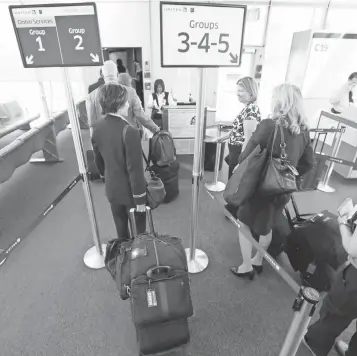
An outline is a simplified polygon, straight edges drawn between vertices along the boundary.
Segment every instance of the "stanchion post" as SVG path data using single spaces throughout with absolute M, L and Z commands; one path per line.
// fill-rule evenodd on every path
M 336 192 L 334 188 L 328 185 L 329 180 L 333 171 L 334 165 L 335 163 L 330 161 L 328 164 L 328 168 L 327 168 L 325 176 L 322 182 L 319 184 L 317 189 L 323 192 L 330 193 Z M 345 130 L 345 126 L 342 126 L 338 136 L 335 141 L 335 143 L 331 156 L 335 158 L 338 154 L 342 141 L 342 137 Z
M 84 193 L 92 231 L 95 246 L 89 249 L 84 256 L 84 263 L 89 267 L 95 269 L 99 269 L 104 267 L 104 258 L 105 244 L 102 245 L 99 238 L 99 231 L 95 212 L 92 197 L 91 189 L 87 175 L 84 157 L 84 151 L 76 109 L 73 98 L 71 86 L 69 79 L 67 68 L 63 68 L 63 75 L 65 86 L 65 92 L 67 101 L 68 111 L 70 121 L 72 130 L 71 130 L 75 148 L 79 170 L 82 176 Z
M 221 129 L 222 127 L 219 123 L 217 126 L 217 136 L 215 164 L 214 171 L 214 178 L 212 183 L 206 183 L 206 189 L 213 192 L 223 192 L 226 186 L 223 182 L 218 181 L 220 163 L 220 159 L 222 146 L 221 137 Z
M 202 155 L 204 136 L 204 117 L 205 95 L 206 68 L 199 68 L 199 78 L 198 99 L 196 105 L 196 121 L 195 132 L 194 151 L 193 174 L 192 181 L 193 185 L 192 192 L 192 213 L 191 226 L 190 247 L 185 250 L 188 263 L 188 269 L 190 273 L 196 273 L 201 272 L 207 268 L 209 260 L 207 255 L 202 250 L 196 249 L 196 237 L 198 222 L 199 198 L 200 183 L 202 176 Z
M 293 308 L 294 312 L 294 316 L 285 339 L 281 350 L 278 356 L 295 356 L 297 352 L 308 326 L 311 318 L 315 310 L 316 306 L 320 299 L 320 295 L 315 289 L 308 287 L 301 287 L 300 291 L 294 302 Z

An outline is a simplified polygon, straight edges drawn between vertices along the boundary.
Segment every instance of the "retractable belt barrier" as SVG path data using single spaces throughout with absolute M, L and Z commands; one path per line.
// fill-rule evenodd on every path
M 83 177 L 80 173 L 57 197 L 51 204 L 46 207 L 44 211 L 40 214 L 30 226 L 26 228 L 18 238 L 9 246 L 4 250 L 0 250 L 0 266 L 3 265 L 8 258 L 11 252 L 31 233 L 42 221 L 58 204 L 73 188 L 79 181 L 83 180 Z
M 345 125 L 339 128 L 331 128 L 327 129 L 323 128 L 311 129 L 310 132 L 315 132 L 315 150 L 319 141 L 320 141 L 320 136 L 323 135 L 325 136 L 322 142 L 322 146 L 319 153 L 315 152 L 315 156 L 324 158 L 327 161 L 329 161 L 327 170 L 323 179 L 318 186 L 318 190 L 329 193 L 336 191 L 333 187 L 329 186 L 329 180 L 333 171 L 334 165 L 336 163 L 348 166 L 357 169 L 357 162 L 350 161 L 337 157 L 342 141 L 342 137 L 346 129 Z M 335 143 L 332 148 L 332 152 L 331 155 L 327 155 L 322 152 L 326 139 L 328 133 L 335 133 Z
M 291 323 L 282 346 L 279 356 L 295 356 L 301 343 L 305 332 L 313 315 L 320 298 L 319 292 L 312 288 L 300 286 L 279 264 L 268 252 L 263 249 L 259 243 L 251 235 L 244 224 L 240 224 L 238 220 L 233 217 L 234 216 L 227 211 L 225 213 L 227 217 L 238 229 L 238 235 L 241 232 L 263 256 L 264 258 L 270 265 L 292 289 L 297 294 L 292 307 L 294 314 L 293 319 Z M 207 194 L 213 199 L 221 205 L 225 204 L 221 195 L 214 196 L 206 189 Z

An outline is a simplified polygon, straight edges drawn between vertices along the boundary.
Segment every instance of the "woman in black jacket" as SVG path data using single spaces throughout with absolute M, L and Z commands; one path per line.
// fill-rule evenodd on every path
M 262 150 L 272 144 L 272 135 L 276 124 L 283 126 L 284 135 L 286 146 L 287 158 L 291 165 L 297 169 L 300 175 L 304 174 L 313 167 L 314 161 L 313 152 L 310 142 L 310 137 L 303 106 L 303 100 L 300 90 L 295 86 L 288 84 L 282 84 L 274 89 L 272 101 L 272 118 L 264 120 L 259 124 L 239 159 L 239 163 L 243 162 L 259 144 Z M 257 192 L 242 205 L 238 208 L 237 217 L 242 224 L 246 225 L 247 229 L 255 238 L 260 236 L 259 242 L 265 250 L 269 247 L 272 237 L 272 228 L 275 224 L 276 219 L 282 214 L 284 207 L 290 199 L 290 195 L 268 196 L 264 196 Z M 258 252 L 253 259 L 251 259 L 252 249 L 252 245 L 246 237 L 240 234 L 239 239 L 243 260 L 243 264 L 238 267 L 231 267 L 232 273 L 240 277 L 248 277 L 253 280 L 255 271 L 262 273 L 262 267 L 263 255 Z M 280 129 L 278 132 L 273 149 L 273 157 L 279 157 L 281 140 Z
M 124 86 L 114 83 L 107 83 L 100 88 L 99 95 L 99 101 L 102 108 L 102 113 L 106 115 L 104 119 L 100 120 L 93 125 L 92 143 L 95 156 L 95 160 L 99 171 L 105 178 L 105 189 L 108 200 L 110 204 L 117 232 L 118 239 L 123 241 L 129 239 L 128 222 L 129 212 L 131 208 L 136 208 L 135 216 L 138 233 L 145 233 L 146 223 L 146 183 L 144 175 L 140 134 L 138 130 L 130 125 L 126 119 L 129 107 L 127 91 Z

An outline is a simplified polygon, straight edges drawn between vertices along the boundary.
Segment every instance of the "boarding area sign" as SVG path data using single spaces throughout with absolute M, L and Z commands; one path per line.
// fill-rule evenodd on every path
M 9 6 L 10 13 L 17 39 L 24 67 L 26 68 L 92 66 L 100 66 L 103 62 L 96 7 L 95 3 L 78 3 L 76 4 L 51 4 L 16 6 Z
M 246 6 L 219 4 L 185 3 L 161 2 L 160 14 L 161 16 L 161 63 L 162 67 L 222 67 L 239 66 L 241 62 L 246 12 Z

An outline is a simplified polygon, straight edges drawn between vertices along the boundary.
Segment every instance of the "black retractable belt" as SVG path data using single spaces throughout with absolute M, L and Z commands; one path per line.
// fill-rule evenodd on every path
M 25 229 L 21 235 L 9 246 L 4 250 L 0 250 L 0 266 L 4 264 L 8 257 L 11 252 L 34 230 L 42 221 L 58 204 L 73 188 L 79 181 L 83 180 L 83 175 L 79 174 L 57 197 L 50 205 L 46 207 L 46 208 L 29 227 Z

